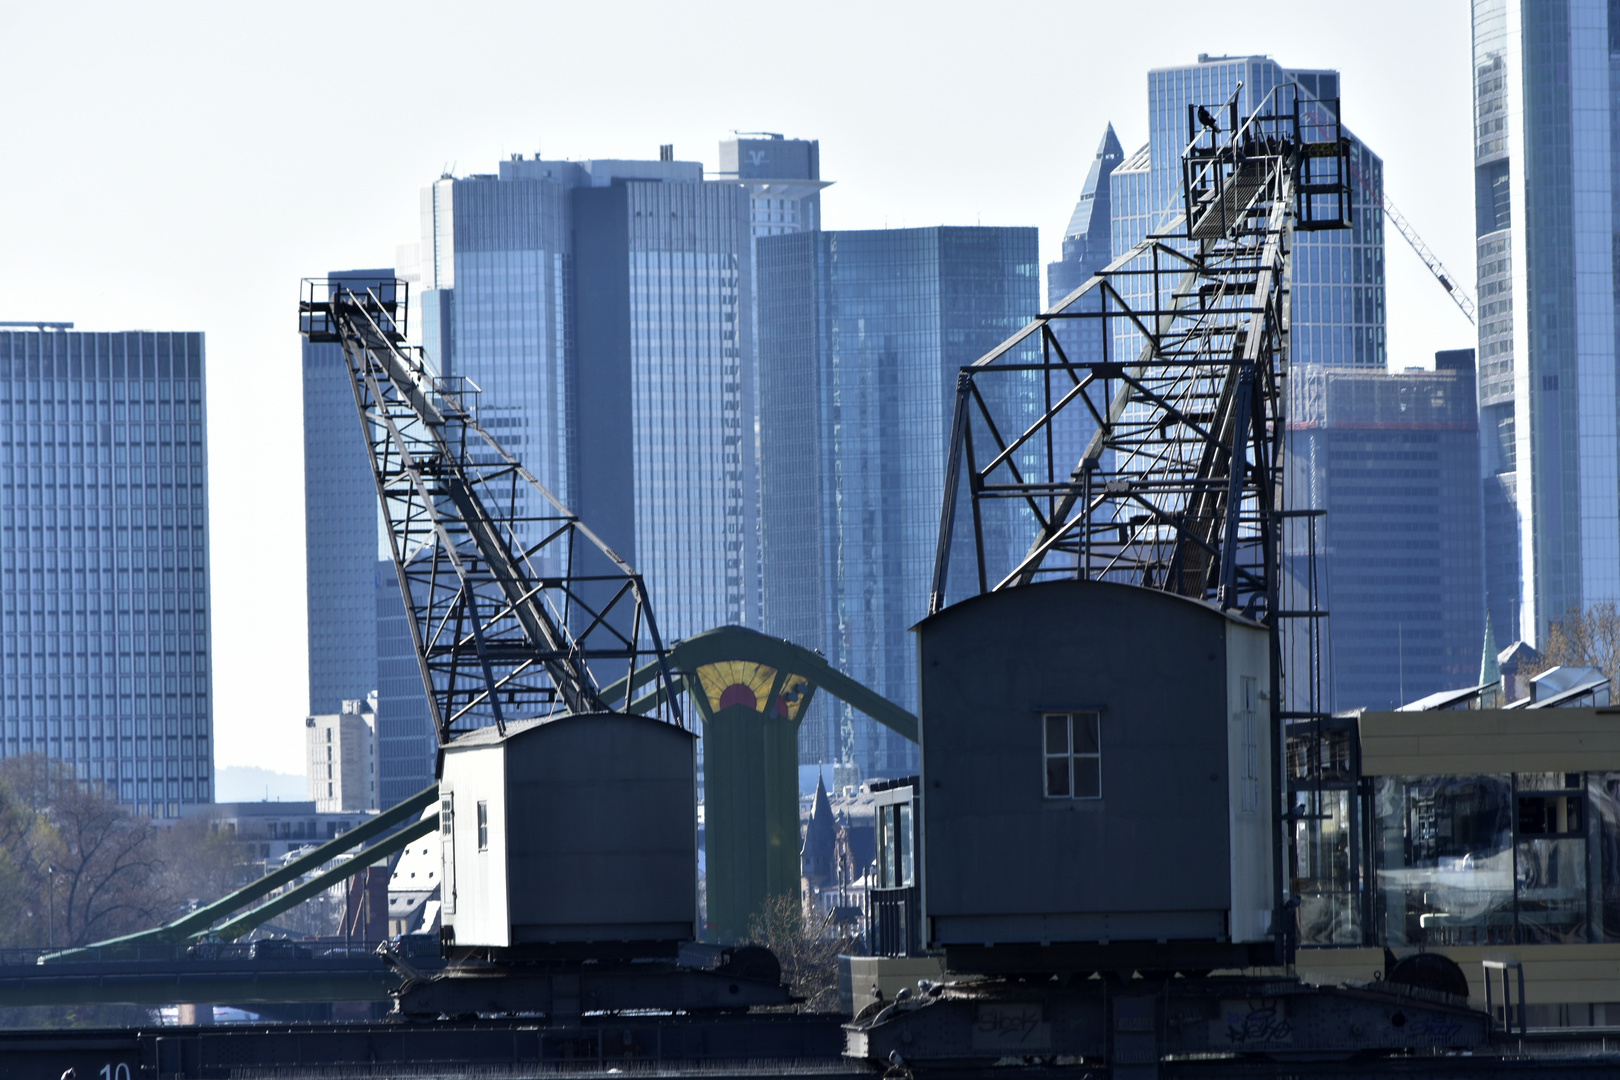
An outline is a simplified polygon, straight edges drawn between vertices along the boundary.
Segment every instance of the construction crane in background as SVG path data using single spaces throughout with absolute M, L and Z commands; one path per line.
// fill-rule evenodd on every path
M 1387 195 L 1382 193 L 1379 197 L 1386 218 L 1407 242 L 1437 281 L 1453 300 L 1471 324 L 1476 324 L 1477 307 L 1473 296 L 1445 267 Z M 1356 166 L 1354 154 L 1348 160 L 1350 174 L 1369 198 L 1374 195 L 1374 189 Z
M 1386 194 L 1382 201 L 1385 216 L 1412 248 L 1439 283 L 1448 293 L 1471 324 L 1476 324 L 1476 303 L 1472 296 L 1441 263 L 1438 257 L 1426 244 Z

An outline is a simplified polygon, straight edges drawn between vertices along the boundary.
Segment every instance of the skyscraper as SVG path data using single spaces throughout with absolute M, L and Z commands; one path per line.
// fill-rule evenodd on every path
M 765 631 L 820 650 L 841 670 L 909 709 L 916 708 L 915 647 L 907 630 L 927 613 L 958 369 L 998 344 L 1036 313 L 1039 301 L 1037 234 L 1033 228 L 941 228 L 827 232 L 760 238 L 762 535 Z M 837 703 L 826 703 L 801 728 L 801 761 L 854 765 L 862 776 L 898 776 L 916 768 L 915 747 Z M 972 558 L 953 559 L 954 572 L 972 573 Z
M 375 694 L 376 796 L 386 808 L 416 793 L 433 782 L 438 745 L 391 555 L 380 548 L 378 500 L 369 455 L 340 345 L 302 344 L 305 465 L 306 570 L 310 717 L 342 714 L 346 702 L 361 701 Z M 391 268 L 333 272 L 328 276 L 362 289 L 370 282 L 394 277 Z
M 433 724 L 396 570 L 391 559 L 375 562 L 374 590 L 376 649 L 376 714 L 378 793 L 381 808 L 391 807 L 433 784 L 436 775 L 437 735 Z
M 1549 623 L 1573 609 L 1620 597 L 1620 403 L 1616 383 L 1615 199 L 1620 197 L 1620 140 L 1613 136 L 1620 79 L 1620 13 L 1604 0 L 1477 0 L 1472 4 L 1482 466 L 1489 552 L 1487 575 L 1492 622 L 1498 631 L 1540 641 Z
M 483 421 L 532 472 L 647 578 L 664 636 L 679 637 L 726 624 L 759 626 L 757 414 L 753 249 L 755 235 L 812 227 L 820 214 L 816 143 L 772 138 L 731 140 L 720 151 L 732 175 L 706 180 L 700 163 L 677 160 L 666 146 L 657 161 L 510 159 L 495 173 L 439 180 L 423 194 L 424 342 L 444 374 L 470 379 L 480 387 Z
M 1123 151 L 1111 123 L 1106 129 L 1085 180 L 1082 191 L 1063 234 L 1060 260 L 1048 264 L 1047 304 L 1056 303 L 1081 286 L 1094 274 L 1108 265 L 1113 258 L 1111 238 L 1112 215 L 1111 176 L 1123 159 Z
M 1292 372 L 1288 446 L 1291 505 L 1327 511 L 1316 523 L 1318 605 L 1331 614 L 1323 622 L 1321 705 L 1330 711 L 1357 708 L 1388 709 L 1436 691 L 1472 685 L 1477 678 L 1484 613 L 1478 462 L 1478 432 L 1471 350 L 1439 353 L 1436 369 L 1389 373 L 1298 364 Z M 1291 580 L 1304 583 L 1310 534 L 1297 519 L 1288 530 L 1285 557 Z M 1302 643 L 1291 652 L 1290 677 L 1298 681 L 1309 676 Z M 1303 704 L 1302 686 L 1289 686 L 1296 705 Z M 1298 594 L 1284 605 L 1299 610 L 1307 605 Z M 1303 633 L 1303 620 L 1290 620 L 1289 632 Z
M 1047 306 L 1058 303 L 1112 261 L 1112 175 L 1123 159 L 1123 151 L 1111 123 L 1105 131 L 1063 235 L 1060 260 L 1047 265 Z M 1065 357 L 1073 361 L 1096 362 L 1105 360 L 1102 321 L 1080 318 L 1061 321 L 1053 332 Z M 1067 409 L 1053 423 L 1054 453 L 1067 470 L 1078 462 L 1097 427 L 1084 409 Z M 1071 312 L 1102 311 L 1100 293 L 1093 293 L 1069 308 Z M 1060 399 L 1073 385 L 1071 381 L 1059 375 L 1051 379 L 1053 400 Z
M 211 802 L 212 778 L 204 339 L 201 333 L 157 332 L 93 333 L 72 331 L 69 324 L 46 324 L 30 331 L 0 328 L 0 625 L 1 757 L 33 752 L 63 761 L 84 781 L 102 784 L 123 803 L 154 817 L 178 817 L 184 804 Z
M 1295 362 L 1383 370 L 1386 366 L 1382 160 L 1346 129 L 1351 145 L 1353 208 L 1351 229 L 1296 234 L 1292 268 L 1292 358 Z M 1188 105 L 1218 105 L 1237 93 L 1238 117 L 1248 116 L 1278 86 L 1300 94 L 1304 101 L 1338 98 L 1339 77 L 1336 71 L 1287 69 L 1265 56 L 1215 57 L 1201 55 L 1196 64 L 1153 70 L 1148 75 L 1149 142 L 1114 170 L 1112 180 L 1113 256 L 1124 254 L 1151 232 L 1163 229 L 1181 209 L 1181 155 L 1189 139 Z
M 344 701 L 365 699 L 377 686 L 377 640 L 373 572 L 378 556 L 378 501 L 366 444 L 341 346 L 329 343 L 302 342 L 303 415 L 309 715 L 339 714 Z M 392 269 L 334 272 L 328 276 L 363 289 L 367 282 L 393 277 Z
M 720 142 L 719 179 L 734 179 L 744 185 L 750 199 L 752 231 L 756 237 L 817 230 L 821 227 L 820 192 L 831 183 L 820 179 L 819 144 L 816 140 L 787 139 L 780 134 L 758 133 L 752 136 L 742 135 Z

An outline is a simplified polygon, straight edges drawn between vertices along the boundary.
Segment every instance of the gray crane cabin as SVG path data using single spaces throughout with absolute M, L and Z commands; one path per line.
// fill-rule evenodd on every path
M 1059 581 L 988 593 L 948 607 L 919 624 L 924 926 L 930 947 L 944 950 L 951 971 L 1203 969 L 1273 962 L 1273 779 L 1268 632 L 1206 603 L 1144 588 L 1096 581 Z
M 675 725 L 633 714 L 601 713 L 508 723 L 504 737 L 492 726 L 460 736 L 446 746 L 441 784 L 441 836 L 444 841 L 443 918 L 449 945 L 536 955 L 566 953 L 590 944 L 598 956 L 604 943 L 637 956 L 658 955 L 696 937 L 696 848 L 695 735 Z

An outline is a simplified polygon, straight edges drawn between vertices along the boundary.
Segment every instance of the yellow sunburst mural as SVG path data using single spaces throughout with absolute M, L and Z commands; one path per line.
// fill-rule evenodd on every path
M 774 667 L 747 661 L 722 661 L 700 666 L 696 672 L 711 712 L 716 713 L 731 707 L 742 706 L 771 717 L 795 719 L 809 688 L 807 680 L 797 675 L 788 675 L 783 681 L 782 690 L 774 701 L 767 700 L 778 675 Z

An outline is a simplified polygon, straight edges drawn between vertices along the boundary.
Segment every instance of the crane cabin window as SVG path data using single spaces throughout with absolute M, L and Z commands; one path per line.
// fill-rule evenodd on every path
M 1042 713 L 1044 747 L 1044 793 L 1048 799 L 1096 799 L 1101 797 L 1100 782 L 1100 735 L 1099 714 L 1095 711 Z

